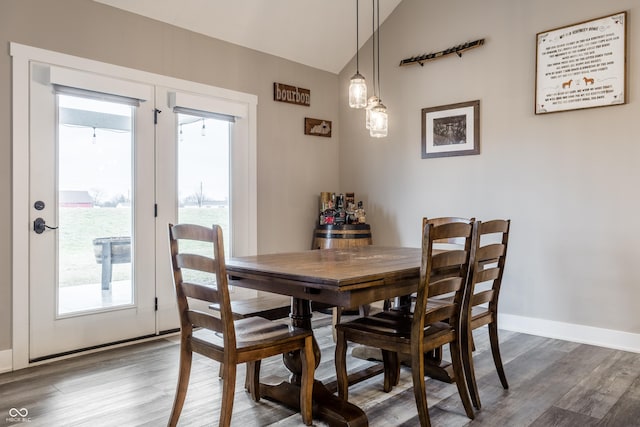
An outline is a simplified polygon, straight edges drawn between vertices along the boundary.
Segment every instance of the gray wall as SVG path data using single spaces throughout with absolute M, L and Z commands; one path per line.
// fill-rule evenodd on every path
M 88 0 L 1 0 L 0 5 L 0 42 L 4 51 L 0 58 L 0 223 L 5 224 L 0 230 L 0 350 L 11 348 L 11 243 L 10 239 L 11 209 L 11 59 L 9 55 L 9 41 L 146 71 L 258 95 L 257 155 L 258 162 L 258 251 L 263 252 L 294 250 L 310 248 L 319 192 L 338 188 L 338 76 L 275 57 L 192 33 Z M 273 81 L 311 89 L 311 108 L 273 101 Z M 304 116 L 333 120 L 335 128 L 331 139 L 304 135 Z
M 341 187 L 365 195 L 374 241 L 379 244 L 419 246 L 421 216 L 474 216 L 479 219 L 512 218 L 512 233 L 501 305 L 503 313 L 640 334 L 640 276 L 636 267 L 639 255 L 640 230 L 634 216 L 639 210 L 640 156 L 638 98 L 640 83 L 637 74 L 640 39 L 636 18 L 640 13 L 640 4 L 634 0 L 603 1 L 597 0 L 524 0 L 440 1 L 404 0 L 381 28 L 382 98 L 390 113 L 389 137 L 380 141 L 369 138 L 362 124 L 364 112 L 348 109 L 346 96 L 348 80 L 356 66 L 353 62 L 340 73 Z M 535 81 L 536 33 L 627 10 L 628 14 L 628 104 L 536 116 L 533 111 Z M 421 159 L 421 108 L 480 99 L 481 155 L 475 156 Z M 439 50 L 484 37 L 486 44 L 459 57 L 453 55 L 420 65 L 398 67 L 402 59 Z M 360 52 L 360 70 L 368 79 L 372 76 L 370 43 Z

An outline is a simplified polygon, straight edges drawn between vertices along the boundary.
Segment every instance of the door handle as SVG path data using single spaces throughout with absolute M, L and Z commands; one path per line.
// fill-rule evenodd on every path
M 58 227 L 51 227 L 47 225 L 44 219 L 39 217 L 34 220 L 33 228 L 34 230 L 37 234 L 41 234 L 47 229 L 52 229 L 50 230 L 58 229 Z

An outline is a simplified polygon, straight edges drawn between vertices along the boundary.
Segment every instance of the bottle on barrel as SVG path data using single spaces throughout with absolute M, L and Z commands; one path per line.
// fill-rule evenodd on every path
M 345 197 L 342 193 L 337 196 L 336 205 L 336 210 L 334 220 L 334 224 L 341 225 L 346 223 L 346 216 L 347 216 L 345 208 Z

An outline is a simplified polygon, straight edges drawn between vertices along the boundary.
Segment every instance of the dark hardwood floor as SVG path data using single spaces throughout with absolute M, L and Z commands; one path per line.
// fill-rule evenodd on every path
M 475 357 L 479 390 L 483 406 L 473 422 L 467 418 L 454 385 L 426 380 L 432 426 L 640 426 L 640 354 L 626 352 L 505 331 L 501 332 L 502 357 L 511 389 L 503 390 L 495 372 L 485 329 L 475 331 L 477 351 Z M 0 375 L 0 425 L 61 426 L 166 426 L 172 403 L 178 367 L 178 345 L 174 338 L 153 341 L 79 357 Z M 399 385 L 390 393 L 382 392 L 382 377 L 374 377 L 350 388 L 350 399 L 365 410 L 372 426 L 417 426 L 418 422 L 409 370 L 403 366 Z M 220 387 L 217 364 L 195 354 L 192 378 L 180 426 L 214 426 L 218 419 Z M 244 390 L 244 365 L 239 370 L 232 426 L 302 426 L 300 415 L 265 399 L 255 404 Z M 315 377 L 328 381 L 335 380 L 330 316 L 319 314 L 315 317 L 316 335 L 322 351 L 322 360 Z M 263 382 L 275 382 L 288 376 L 279 357 L 262 362 Z M 13 421 L 8 413 L 12 408 L 28 410 L 28 422 Z M 372 363 L 356 358 L 349 358 L 348 369 Z

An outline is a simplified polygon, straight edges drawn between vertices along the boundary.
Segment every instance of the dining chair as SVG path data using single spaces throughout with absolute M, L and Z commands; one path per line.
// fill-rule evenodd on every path
M 338 339 L 335 351 L 335 361 L 339 396 L 348 399 L 348 380 L 346 362 L 347 342 L 353 342 L 381 349 L 384 368 L 384 391 L 389 392 L 399 381 L 400 366 L 397 354 L 410 354 L 414 394 L 421 426 L 430 426 L 425 383 L 424 354 L 449 343 L 453 373 L 451 379 L 456 385 L 467 416 L 473 420 L 474 414 L 464 378 L 461 354 L 461 343 L 464 338 L 460 334 L 459 321 L 461 314 L 465 309 L 464 291 L 470 265 L 472 242 L 476 237 L 478 224 L 458 222 L 437 225 L 426 223 L 423 232 L 420 277 L 413 311 L 397 310 L 384 311 L 368 317 L 361 317 L 354 320 L 336 325 Z M 444 251 L 434 250 L 434 245 L 438 240 L 460 238 L 465 242 L 463 247 Z M 453 294 L 452 300 L 444 300 L 435 306 L 427 307 L 427 301 L 438 296 Z
M 173 427 L 177 424 L 186 397 L 192 362 L 192 351 L 201 354 L 223 364 L 224 368 L 219 426 L 229 426 L 233 407 L 237 365 L 241 363 L 252 363 L 271 356 L 299 350 L 301 354 L 302 375 L 299 400 L 303 420 L 306 425 L 312 424 L 312 394 L 315 365 L 311 331 L 293 327 L 258 317 L 235 320 L 231 308 L 228 282 L 225 264 L 222 231 L 216 224 L 210 228 L 189 224 L 169 225 L 169 236 L 173 274 L 181 327 L 179 375 L 174 402 L 168 425 Z M 195 304 L 196 300 L 206 304 L 219 304 L 219 317 L 214 316 L 206 307 L 202 310 Z M 260 397 L 259 384 L 250 394 L 257 402 Z
M 469 281 L 467 286 L 465 298 L 471 301 L 467 305 L 467 310 L 461 317 L 462 327 L 469 339 L 462 342 L 462 354 L 464 371 L 472 402 L 476 408 L 480 409 L 481 405 L 476 382 L 473 361 L 473 355 L 474 347 L 472 331 L 487 324 L 493 360 L 501 383 L 505 390 L 509 387 L 504 370 L 499 347 L 498 332 L 498 302 L 506 258 L 510 226 L 510 220 L 499 220 L 483 221 L 478 228 L 478 237 L 475 243 L 473 263 L 470 268 Z

